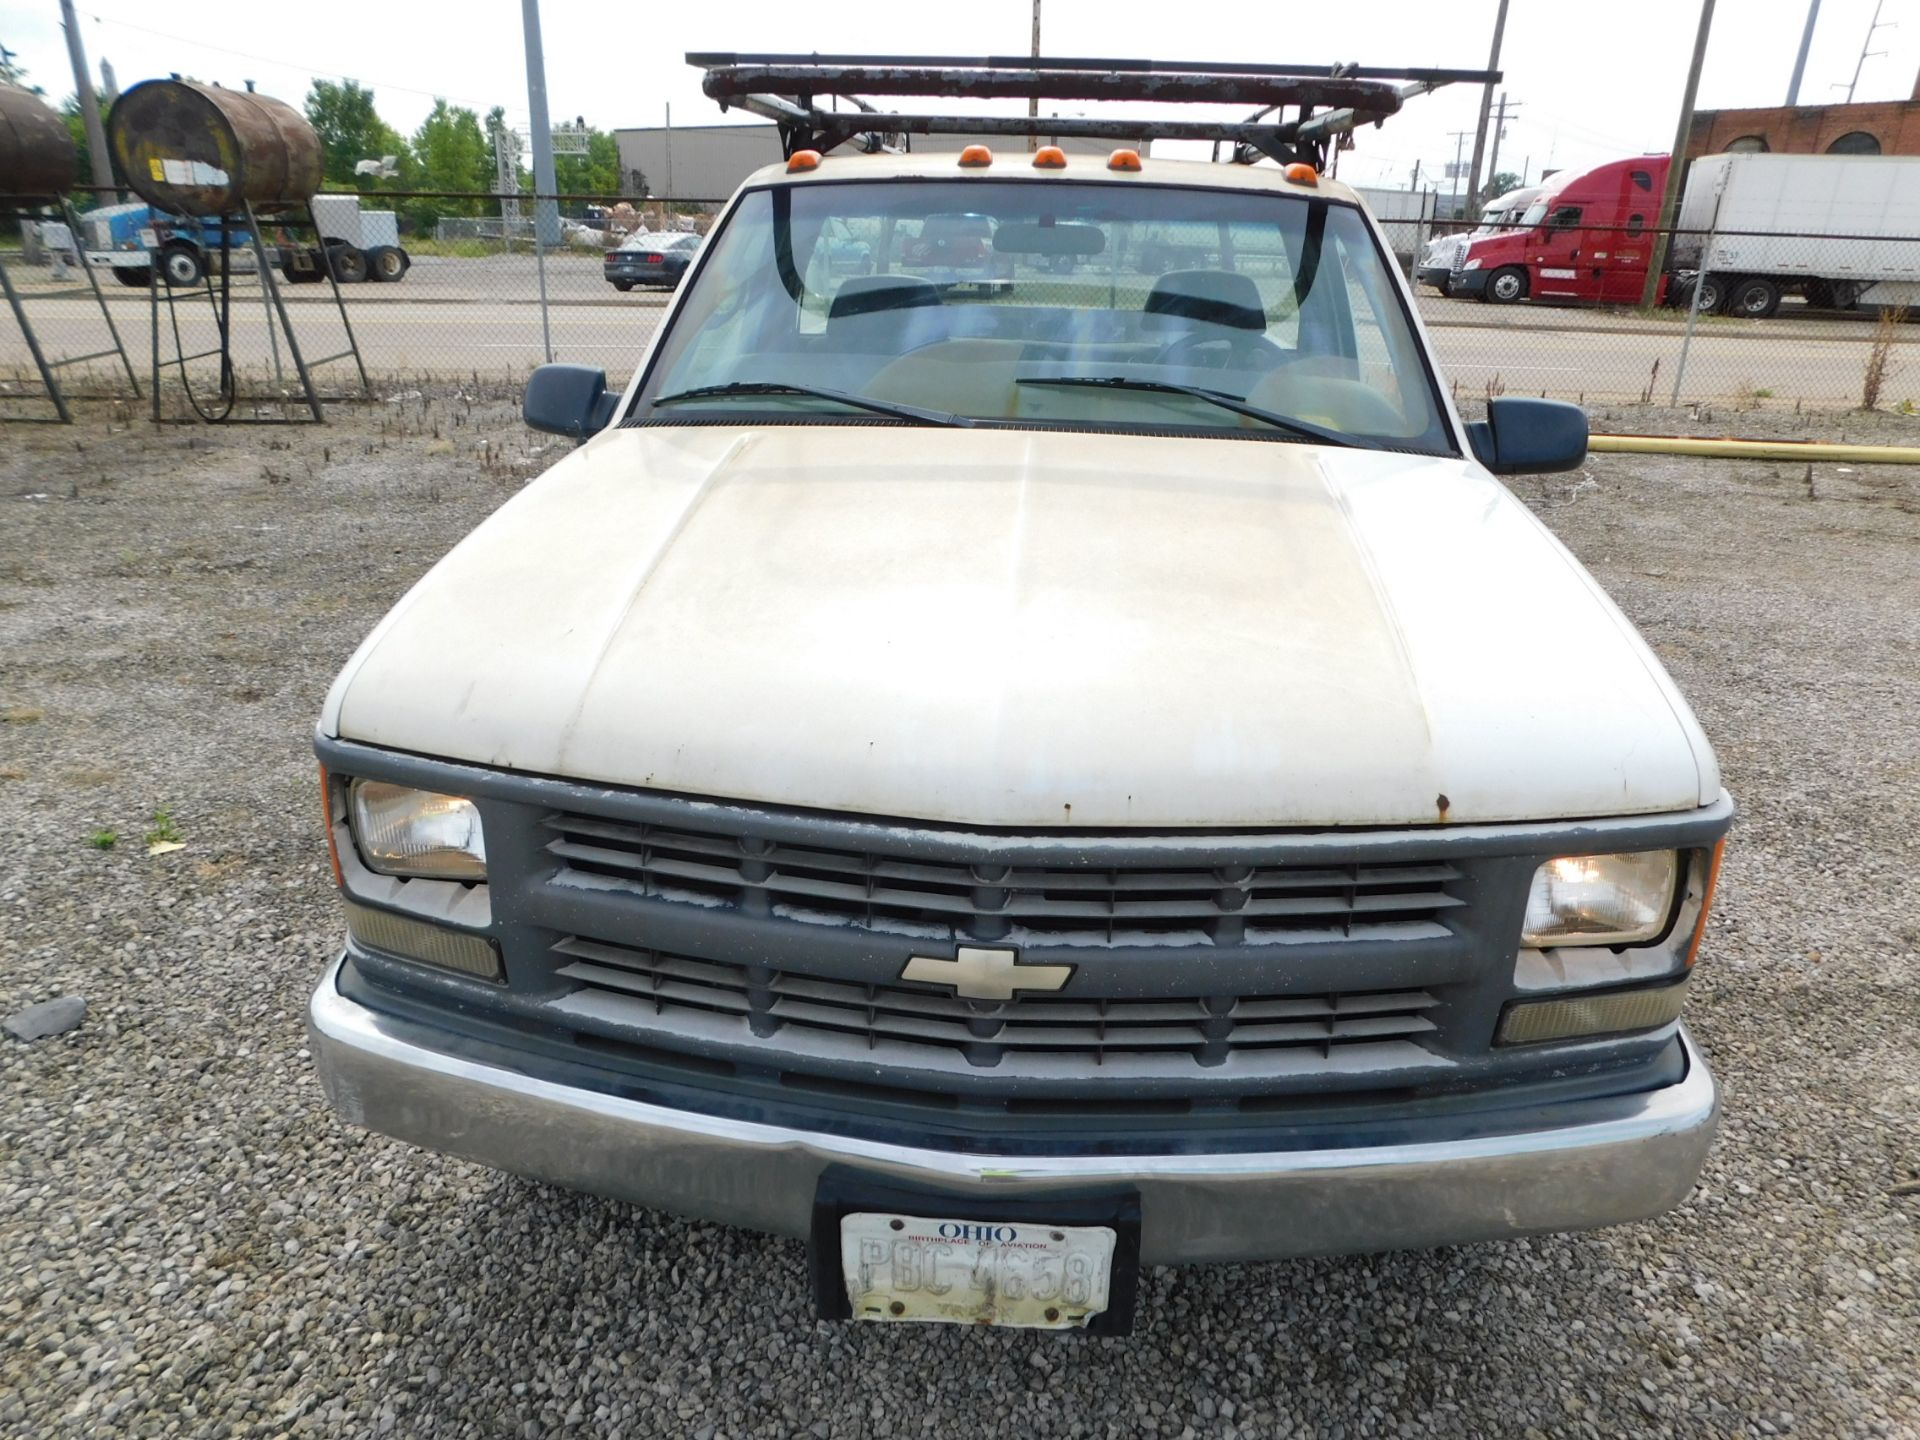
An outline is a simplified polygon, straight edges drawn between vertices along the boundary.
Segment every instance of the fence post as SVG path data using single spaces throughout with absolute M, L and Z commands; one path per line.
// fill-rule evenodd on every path
M 1717 231 L 1718 203 L 1700 256 L 1699 266 L 1694 277 L 1682 347 L 1676 367 L 1670 402 L 1671 406 L 1678 407 L 1690 349 L 1696 326 L 1700 307 L 1701 293 L 1708 275 Z M 1672 248 L 1670 235 L 1668 251 Z
M 536 197 L 536 222 L 534 226 L 533 241 L 535 250 L 540 312 L 543 338 L 543 352 L 546 363 L 552 363 L 554 355 L 551 339 L 550 323 L 545 265 L 545 242 L 538 219 L 540 199 Z

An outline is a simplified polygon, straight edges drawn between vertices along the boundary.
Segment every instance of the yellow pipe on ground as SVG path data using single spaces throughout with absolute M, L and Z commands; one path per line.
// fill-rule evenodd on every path
M 1682 455 L 1707 457 L 1818 462 L 1847 462 L 1859 464 L 1920 464 L 1920 446 L 1884 446 L 1818 442 L 1626 435 L 1592 435 L 1588 443 L 1589 452 Z

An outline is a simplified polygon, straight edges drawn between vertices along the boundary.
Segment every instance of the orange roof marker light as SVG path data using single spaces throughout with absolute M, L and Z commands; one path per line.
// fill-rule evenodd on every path
M 1141 156 L 1136 149 L 1122 148 L 1113 151 L 1110 155 L 1107 168 L 1115 171 L 1138 172 L 1142 170 Z
M 1033 155 L 1032 164 L 1035 168 L 1061 169 L 1066 167 L 1067 159 L 1063 150 L 1057 145 L 1046 145 L 1038 148 Z
M 960 154 L 958 162 L 960 166 L 968 168 L 982 168 L 990 166 L 993 162 L 993 154 L 989 147 L 981 144 L 972 144 L 965 147 Z
M 819 151 L 811 149 L 801 149 L 795 151 L 788 159 L 786 167 L 787 173 L 796 173 L 814 170 L 820 165 L 822 157 Z
M 1313 165 L 1300 162 L 1296 162 L 1287 165 L 1284 170 L 1284 176 L 1288 181 L 1305 185 L 1318 185 L 1319 173 Z

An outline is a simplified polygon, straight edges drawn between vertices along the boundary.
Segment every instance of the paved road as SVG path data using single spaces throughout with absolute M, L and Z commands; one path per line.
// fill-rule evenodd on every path
M 1420 304 L 1449 383 L 1464 396 L 1508 391 L 1604 402 L 1669 399 L 1681 357 L 1684 326 L 1675 318 L 1652 319 L 1541 307 L 1494 307 L 1422 293 Z M 542 359 L 544 343 L 535 269 L 528 256 L 476 260 L 422 259 L 401 285 L 359 285 L 344 292 L 366 365 L 380 383 L 420 375 L 504 377 L 523 373 Z M 1833 407 L 1858 405 L 1873 326 L 1856 320 L 1782 316 L 1761 323 L 1712 319 L 1701 325 L 1688 354 L 1682 400 L 1749 399 Z M 563 256 L 548 265 L 548 319 L 555 358 L 604 366 L 618 378 L 629 373 L 657 324 L 667 297 L 657 293 L 616 294 L 601 280 L 593 257 Z M 108 346 L 107 328 L 83 288 L 33 286 L 30 312 L 49 356 L 82 355 Z M 286 290 L 302 350 L 310 358 L 343 350 L 344 334 L 329 294 L 315 286 Z M 249 280 L 236 293 L 235 354 L 239 364 L 267 369 L 272 363 L 263 298 Z M 114 286 L 107 290 L 109 305 L 143 375 L 150 363 L 151 332 L 147 293 Z M 1881 404 L 1920 399 L 1920 327 L 1909 327 L 1897 346 Z M 209 347 L 215 339 L 204 300 L 180 306 L 182 343 L 189 353 Z M 0 367 L 23 366 L 29 357 L 9 318 L 0 317 Z M 162 353 L 175 352 L 168 316 L 162 315 Z

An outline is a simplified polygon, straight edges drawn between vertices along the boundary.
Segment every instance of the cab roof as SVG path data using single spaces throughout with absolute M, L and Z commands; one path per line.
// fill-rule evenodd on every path
M 1137 170 L 1111 170 L 1104 155 L 1067 153 L 1064 166 L 1037 169 L 1024 145 L 1016 138 L 1010 147 L 993 150 L 992 164 L 961 166 L 959 150 L 871 154 L 845 150 L 829 151 L 810 169 L 788 171 L 785 161 L 764 167 L 747 177 L 743 187 L 859 180 L 925 179 L 970 183 L 985 180 L 1011 180 L 1037 183 L 1087 182 L 1280 192 L 1360 203 L 1350 186 L 1323 176 L 1315 184 L 1288 179 L 1284 166 L 1268 163 L 1244 164 L 1199 160 L 1157 159 L 1141 153 Z

